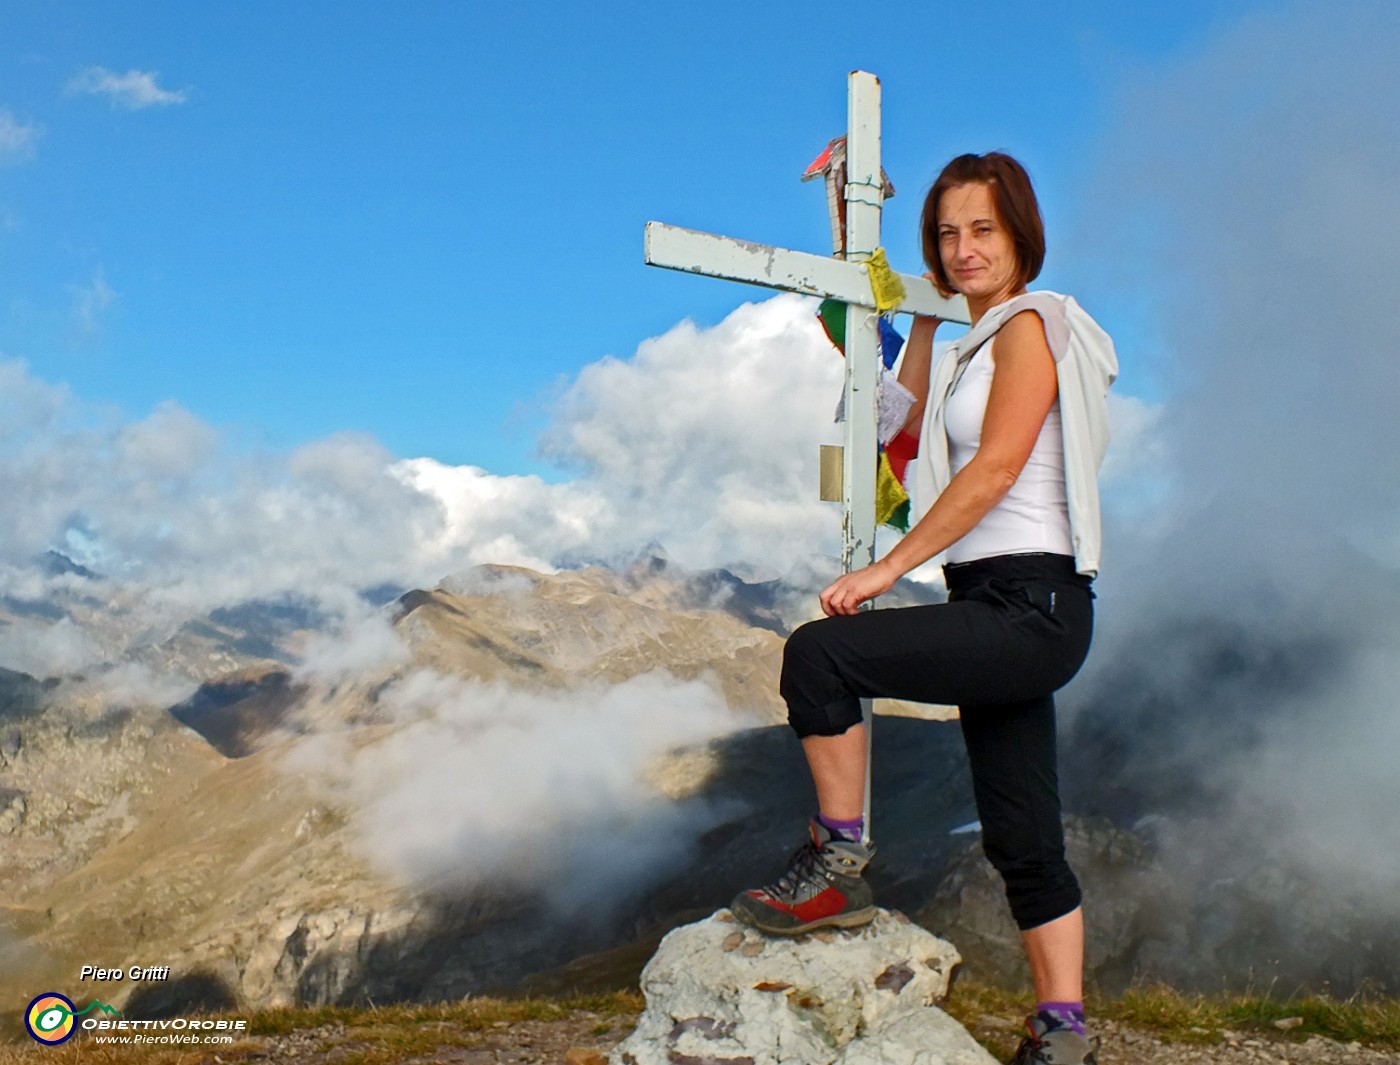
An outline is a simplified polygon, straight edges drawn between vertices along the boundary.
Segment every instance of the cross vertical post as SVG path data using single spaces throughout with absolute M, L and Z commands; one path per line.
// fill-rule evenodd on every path
M 845 346 L 845 460 L 843 464 L 843 572 L 852 572 L 875 562 L 875 474 L 878 455 L 876 389 L 879 352 L 875 310 L 851 304 L 847 310 Z M 858 71 L 849 75 L 846 205 L 846 260 L 857 263 L 867 262 L 880 244 L 882 197 L 880 159 L 880 84 L 874 75 Z
M 847 306 L 845 354 L 845 419 L 843 477 L 843 572 L 849 573 L 875 562 L 876 500 L 876 475 L 878 458 L 876 385 L 880 358 L 875 310 L 861 306 Z M 846 260 L 859 263 L 868 261 L 880 245 L 883 190 L 881 162 L 880 82 L 873 74 L 855 70 L 848 77 L 848 97 L 846 207 Z M 870 840 L 873 730 L 873 704 L 871 699 L 860 700 L 866 737 L 866 765 L 864 802 L 864 843 Z M 873 608 L 873 602 L 868 600 L 861 608 Z

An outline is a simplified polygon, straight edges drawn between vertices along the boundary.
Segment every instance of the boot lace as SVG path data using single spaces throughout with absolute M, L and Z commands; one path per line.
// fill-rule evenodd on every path
M 817 845 L 809 841 L 797 850 L 790 859 L 787 871 L 775 882 L 762 888 L 763 892 L 774 898 L 794 900 L 804 886 L 811 886 L 820 890 L 825 888 L 828 883 L 820 849 Z

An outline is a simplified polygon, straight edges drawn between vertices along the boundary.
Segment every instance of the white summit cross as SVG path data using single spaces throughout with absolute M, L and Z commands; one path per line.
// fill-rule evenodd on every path
M 651 265 L 841 301 L 848 304 L 845 344 L 845 435 L 842 468 L 843 536 L 843 572 L 849 572 L 874 563 L 878 448 L 876 396 L 879 356 L 876 302 L 868 262 L 880 246 L 883 181 L 880 156 L 880 82 L 873 74 L 856 70 L 849 75 L 845 197 L 844 258 L 818 255 L 748 242 L 653 222 L 645 226 L 645 262 Z M 936 316 L 949 322 L 969 323 L 965 301 L 944 299 L 923 277 L 898 274 L 906 293 L 896 312 Z M 866 837 L 870 826 L 869 771 L 866 767 Z M 871 713 L 870 700 L 863 700 L 863 713 L 869 729 Z

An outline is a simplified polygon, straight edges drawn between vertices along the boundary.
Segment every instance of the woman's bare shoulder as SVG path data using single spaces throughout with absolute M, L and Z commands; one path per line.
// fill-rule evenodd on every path
M 1012 357 L 1033 356 L 1038 354 L 1051 355 L 1044 322 L 1039 312 L 1034 309 L 1028 308 L 1013 314 L 998 330 L 993 348 L 993 359 L 999 362 L 1009 353 Z

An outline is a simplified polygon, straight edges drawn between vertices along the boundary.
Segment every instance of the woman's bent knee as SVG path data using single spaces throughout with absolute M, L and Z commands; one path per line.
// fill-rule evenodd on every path
M 789 723 L 800 738 L 813 735 L 830 736 L 839 735 L 862 720 L 859 699 L 851 691 L 841 676 L 828 642 L 832 627 L 827 620 L 803 624 L 789 636 L 784 649 L 780 693 L 789 707 Z

